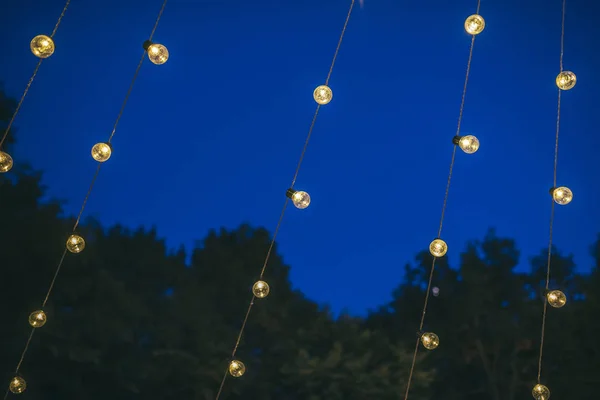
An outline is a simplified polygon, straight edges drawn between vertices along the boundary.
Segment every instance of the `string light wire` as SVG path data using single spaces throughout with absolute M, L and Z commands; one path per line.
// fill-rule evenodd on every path
M 20 110 L 24 100 L 27 95 L 30 88 L 32 84 L 36 77 L 43 60 L 41 57 L 38 61 L 22 95 L 5 130 L 1 139 L 0 140 L 0 150 L 1 150 L 10 130 L 15 119 Z M 66 12 L 71 0 L 67 0 L 51 34 L 49 38 L 53 39 L 64 16 Z
M 314 113 L 308 132 L 290 187 L 292 190 L 296 182 L 316 122 L 318 114 L 322 104 L 318 104 Z M 270 242 L 264 262 L 259 275 L 259 280 L 262 280 L 276 240 L 277 235 L 280 229 L 282 221 L 290 199 L 286 198 L 282 209 L 272 238 Z M 351 3 L 345 21 L 329 70 L 325 83 L 328 86 L 337 57 L 353 10 L 355 4 L 355 0 L 351 0 Z M 253 295 L 250 301 L 238 334 L 230 357 L 230 361 L 234 359 L 238 349 L 253 306 L 254 306 L 255 296 Z M 224 385 L 228 375 L 229 363 L 220 384 L 215 400 L 219 400 L 223 391 Z
M 108 143 L 110 144 L 115 134 L 117 127 L 129 98 L 142 65 L 147 53 L 145 49 L 138 64 L 119 112 L 109 138 Z M 102 163 L 98 163 L 97 167 L 94 174 L 71 232 L 74 234 L 80 224 L 81 218 L 99 174 Z M 49 299 L 54 287 L 60 271 L 67 254 L 67 249 L 65 248 L 62 253 L 42 305 L 42 310 L 44 309 Z M 37 328 L 32 327 L 18 363 L 15 369 L 14 375 L 18 376 L 23 362 L 30 346 L 34 333 Z M 156 20 L 148 40 L 152 40 L 161 18 L 168 0 L 163 0 L 162 6 Z M 69 0 L 53 32 L 54 34 L 65 12 L 70 0 Z M 6 400 L 11 389 L 8 388 L 3 399 Z
M 463 115 L 466 95 L 471 66 L 472 59 L 475 40 L 476 35 L 472 35 L 469 51 L 468 59 L 458 118 L 456 136 L 459 136 Z M 447 205 L 453 170 L 456 156 L 457 144 L 454 144 L 451 159 L 442 207 L 440 220 L 437 237 L 440 238 L 442 231 Z M 418 331 L 421 332 L 424 326 L 425 320 L 431 289 L 432 282 L 434 274 L 436 261 L 437 257 L 433 257 L 423 306 Z M 412 359 L 405 393 L 404 400 L 408 399 L 417 357 L 418 356 L 420 337 L 417 337 Z M 476 14 L 479 14 L 481 0 L 478 0 Z

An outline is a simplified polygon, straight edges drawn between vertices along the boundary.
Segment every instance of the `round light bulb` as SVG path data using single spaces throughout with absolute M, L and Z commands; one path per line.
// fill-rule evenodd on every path
M 468 154 L 472 154 L 476 152 L 479 148 L 480 142 L 479 144 L 479 140 L 474 136 L 472 135 L 468 135 L 460 138 L 459 142 L 459 146 L 464 152 Z
M 16 376 L 11 380 L 11 381 L 9 385 L 9 389 L 12 393 L 17 394 L 23 393 L 25 390 L 27 386 L 26 382 L 22 377 Z
M 264 298 L 269 294 L 270 290 L 268 283 L 259 280 L 253 285 L 252 290 L 254 295 L 258 298 Z
M 9 171 L 13 166 L 13 160 L 11 156 L 7 153 L 6 152 L 0 151 L 0 173 L 5 173 Z
M 153 64 L 160 65 L 166 63 L 169 57 L 169 53 L 167 49 L 164 45 L 154 43 L 149 46 L 147 50 L 149 59 Z
M 310 204 L 311 200 L 310 196 L 307 192 L 303 191 L 296 191 L 292 196 L 291 198 L 293 203 L 296 207 L 300 209 L 304 209 L 308 207 Z
M 423 345 L 426 349 L 431 350 L 436 349 L 439 345 L 439 338 L 436 334 L 431 332 L 426 332 L 428 333 L 424 333 L 421 337 L 421 341 Z
M 111 156 L 112 152 L 112 150 L 111 146 L 107 143 L 105 143 L 101 142 L 96 144 L 92 147 L 91 154 L 94 160 L 98 161 L 99 162 L 104 162 L 108 160 Z
M 554 189 L 552 193 L 553 198 L 556 203 L 560 205 L 565 205 L 569 204 L 572 200 L 573 198 L 573 194 L 571 190 L 569 188 L 565 187 L 559 187 L 555 189 Z
M 429 249 L 431 254 L 435 257 L 442 257 L 447 253 L 448 247 L 445 241 L 444 241 L 440 239 L 434 239 L 430 244 Z
M 573 72 L 569 71 L 563 71 L 558 74 L 558 75 L 556 79 L 556 83 L 558 87 L 562 90 L 568 90 L 572 89 L 575 85 L 577 80 L 576 76 Z
M 37 328 L 44 326 L 47 321 L 47 317 L 44 311 L 42 310 L 38 310 L 33 312 L 32 312 L 29 317 L 29 323 L 32 327 Z
M 325 105 L 329 103 L 332 99 L 333 95 L 331 88 L 330 88 L 326 85 L 321 85 L 316 88 L 313 93 L 314 100 L 319 104 L 321 105 Z
M 246 369 L 245 365 L 240 361 L 238 360 L 234 360 L 230 362 L 229 369 L 228 369 L 230 374 L 234 377 L 240 377 L 245 374 Z
M 466 19 L 464 25 L 465 29 L 468 33 L 472 35 L 476 35 L 480 33 L 484 30 L 485 26 L 485 21 L 483 17 L 477 14 L 473 14 Z
M 541 384 L 536 384 L 532 390 L 532 396 L 533 396 L 535 400 L 548 400 L 550 397 L 550 390 L 545 386 Z
M 66 244 L 67 250 L 71 252 L 76 254 L 79 253 L 84 250 L 85 246 L 85 241 L 81 236 L 74 234 L 69 237 Z
M 38 35 L 31 40 L 30 44 L 30 48 L 33 54 L 38 57 L 43 59 L 50 57 L 54 53 L 55 49 L 55 45 L 53 39 L 48 36 L 44 35 Z
M 553 290 L 549 292 L 548 292 L 546 296 L 549 304 L 553 307 L 556 308 L 561 308 L 565 305 L 567 301 L 567 297 L 566 296 L 562 291 L 558 290 Z

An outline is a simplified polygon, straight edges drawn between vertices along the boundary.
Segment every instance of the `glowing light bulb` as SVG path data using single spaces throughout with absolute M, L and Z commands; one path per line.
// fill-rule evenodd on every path
M 431 254 L 435 257 L 442 257 L 447 253 L 448 247 L 445 241 L 442 240 L 438 238 L 438 239 L 433 240 L 430 244 L 429 249 Z
M 32 312 L 29 317 L 29 323 L 32 327 L 37 328 L 44 326 L 47 321 L 47 317 L 44 311 L 42 310 L 38 310 L 33 312 Z
M 245 365 L 240 361 L 238 360 L 234 360 L 230 362 L 229 369 L 229 373 L 234 377 L 240 377 L 245 374 L 246 369 Z
M 85 247 L 85 241 L 81 236 L 74 234 L 68 238 L 66 245 L 67 249 L 67 250 L 71 252 L 76 254 L 82 252 Z
M 549 292 L 548 292 L 546 296 L 549 304 L 553 307 L 555 308 L 559 308 L 563 307 L 566 303 L 567 302 L 567 298 L 565 294 L 561 291 L 559 290 L 553 290 Z
M 316 88 L 313 93 L 314 100 L 319 104 L 321 105 L 325 105 L 329 103 L 332 99 L 333 95 L 331 88 L 330 88 L 326 85 L 321 85 Z
M 554 200 L 557 204 L 561 205 L 565 205 L 569 204 L 572 200 L 573 198 L 573 194 L 571 190 L 569 188 L 565 187 L 560 187 L 553 189 L 552 194 Z
M 431 332 L 426 332 L 428 333 L 424 333 L 421 337 L 421 341 L 423 345 L 426 349 L 431 350 L 436 349 L 439 345 L 439 338 L 436 334 Z
M 7 153 L 6 152 L 0 151 L 0 173 L 5 173 L 9 171 L 13 166 L 13 160 L 11 156 Z
M 167 49 L 164 45 L 160 44 L 152 43 L 154 44 L 149 45 L 148 49 L 147 49 L 149 60 L 153 63 L 157 65 L 161 65 L 167 62 L 169 57 L 169 53 Z
M 99 162 L 104 162 L 108 160 L 111 156 L 112 152 L 112 148 L 110 144 L 101 142 L 94 145 L 91 151 L 91 156 L 92 154 L 93 159 Z
M 270 291 L 270 287 L 269 286 L 266 282 L 262 281 L 257 281 L 253 286 L 252 290 L 254 295 L 258 298 L 264 298 L 268 295 Z
M 577 80 L 576 76 L 573 72 L 569 71 L 563 71 L 558 74 L 558 75 L 556 79 L 556 83 L 558 87 L 562 90 L 568 90 L 572 89 L 575 85 Z
M 485 21 L 483 17 L 477 14 L 473 14 L 467 18 L 464 25 L 465 29 L 468 33 L 472 35 L 476 35 L 480 33 L 484 30 L 485 26 Z
M 459 147 L 466 153 L 468 154 L 472 154 L 476 152 L 479 148 L 480 144 L 478 139 L 475 136 L 471 135 L 467 135 L 459 138 L 458 143 Z
M 26 382 L 22 377 L 16 376 L 11 380 L 11 381 L 9 385 L 9 389 L 12 393 L 17 394 L 23 393 L 25 390 L 27 386 Z
M 55 49 L 55 45 L 53 39 L 48 36 L 44 35 L 38 35 L 33 38 L 30 43 L 30 48 L 33 54 L 38 57 L 43 59 L 50 57 L 54 53 Z
M 535 400 L 548 400 L 550 397 L 550 390 L 545 386 L 541 384 L 536 384 L 532 390 L 532 396 L 533 396 Z
M 302 209 L 307 208 L 310 204 L 311 200 L 310 196 L 307 192 L 301 191 L 297 191 L 291 188 L 286 191 L 286 196 L 291 199 L 293 203 L 297 208 Z

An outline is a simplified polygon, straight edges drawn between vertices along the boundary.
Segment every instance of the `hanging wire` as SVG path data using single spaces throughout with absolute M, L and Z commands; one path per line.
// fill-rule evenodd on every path
M 461 100 L 457 125 L 456 136 L 460 135 L 460 130 L 463 116 L 465 100 L 473 53 L 475 39 L 476 35 L 472 35 L 464 83 Z M 457 145 L 455 144 L 453 148 L 442 208 L 437 237 L 441 238 L 442 229 L 446 211 L 451 181 L 455 160 Z M 433 277 L 435 269 L 436 257 L 433 257 L 430 271 L 428 281 L 418 332 L 421 332 L 424 326 Z M 408 399 L 410 389 L 415 368 L 419 347 L 420 337 L 417 337 L 410 368 L 404 400 Z M 479 14 L 481 0 L 478 0 L 476 14 Z
M 316 108 L 309 129 L 294 175 L 290 186 L 290 190 L 294 187 L 314 128 L 321 105 L 319 104 Z M 289 202 L 289 198 L 286 198 L 282 209 L 262 267 L 260 273 L 259 280 L 262 280 L 276 240 L 277 235 L 280 229 L 283 218 Z M 333 69 L 335 63 L 349 22 L 355 2 L 355 0 L 352 0 L 344 24 L 329 70 L 325 83 L 325 85 L 328 85 Z M 250 313 L 254 304 L 255 296 L 253 295 L 249 304 L 234 346 L 231 355 L 230 360 L 234 359 L 241 341 Z M 227 380 L 229 364 L 225 371 L 215 398 L 215 400 L 219 400 L 223 390 L 226 379 Z
M 147 53 L 145 49 L 138 64 L 121 107 L 109 138 L 108 143 L 112 140 L 119 122 L 129 98 L 143 62 Z M 94 174 L 87 192 L 84 198 L 82 205 L 71 232 L 75 233 L 80 223 L 81 218 L 99 174 L 102 163 L 99 162 Z M 42 305 L 43 310 L 49 299 L 67 254 L 67 249 L 65 248 L 62 253 Z M 17 376 L 27 353 L 36 328 L 32 328 L 31 332 L 29 335 L 14 373 Z M 164 0 L 161 8 L 151 33 L 150 38 L 152 38 L 156 30 L 163 13 L 165 7 L 168 0 Z M 53 33 L 53 36 L 64 14 L 65 9 L 61 15 Z M 3 399 L 6 400 L 10 391 L 8 388 Z
M 33 82 L 38 72 L 43 60 L 44 59 L 40 58 L 35 68 L 33 73 L 30 78 L 13 114 L 6 128 L 0 141 L 0 150 L 1 150 L 11 128 L 14 121 Z M 49 38 L 53 38 L 66 12 L 71 0 L 67 0 L 61 13 Z

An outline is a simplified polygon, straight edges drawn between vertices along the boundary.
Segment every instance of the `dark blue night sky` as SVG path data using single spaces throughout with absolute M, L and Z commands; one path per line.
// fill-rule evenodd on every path
M 243 222 L 274 229 L 314 111 L 313 88 L 324 83 L 350 0 L 170 0 L 154 39 L 168 47 L 171 59 L 160 67 L 145 61 L 115 137 L 113 158 L 103 167 L 85 214 L 107 225 L 119 222 L 131 227 L 155 225 L 170 247 L 191 246 L 211 228 L 235 227 Z M 292 267 L 292 284 L 317 301 L 358 314 L 386 302 L 402 277 L 403 267 L 436 236 L 459 108 L 470 39 L 463 27 L 465 17 L 475 12 L 476 0 L 366 0 L 364 8 L 355 7 L 330 83 L 335 99 L 321 110 L 296 188 L 310 192 L 313 202 L 307 210 L 288 209 L 278 240 L 284 258 Z M 491 226 L 502 236 L 515 237 L 522 252 L 522 268 L 547 245 L 555 128 L 557 90 L 554 81 L 559 69 L 561 0 L 482 0 L 481 10 L 487 28 L 476 40 L 461 134 L 475 134 L 482 146 L 474 156 L 458 152 L 443 233 L 453 264 L 469 239 L 481 239 Z M 67 213 L 77 213 L 97 164 L 89 155 L 93 143 L 107 140 L 162 0 L 73 0 L 55 38 L 57 50 L 43 65 L 16 122 L 18 144 L 13 153 L 16 161 L 28 161 L 43 172 L 49 195 L 65 200 Z M 573 203 L 556 209 L 555 242 L 561 251 L 573 254 L 582 272 L 593 264 L 588 249 L 600 230 L 600 158 L 600 51 L 600 3 L 590 0 L 567 0 L 565 68 L 577 73 L 577 87 L 563 94 L 558 183 L 574 190 Z M 2 42 L 1 78 L 10 97 L 19 97 L 37 61 L 28 48 L 32 36 L 50 33 L 63 6 L 63 0 L 5 0 L 0 8 L 0 35 Z

